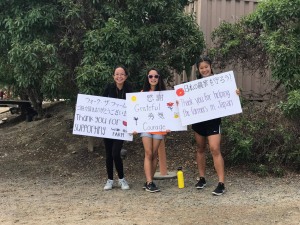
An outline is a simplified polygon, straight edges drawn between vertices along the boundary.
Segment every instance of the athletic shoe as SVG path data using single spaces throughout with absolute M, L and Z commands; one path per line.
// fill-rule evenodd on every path
M 145 189 L 146 189 L 147 183 L 148 182 L 145 182 L 142 188 Z
M 114 187 L 113 186 L 114 181 L 109 179 L 108 179 L 106 184 L 104 188 L 104 190 L 110 190 Z
M 219 183 L 217 187 L 212 193 L 212 194 L 220 196 L 218 195 L 221 195 L 225 193 L 225 188 L 224 183 L 220 182 Z
M 118 184 L 119 188 L 120 186 L 122 190 L 129 190 L 130 188 L 126 180 L 125 179 L 124 177 L 123 179 L 119 179 Z
M 148 182 L 145 182 L 142 188 L 145 189 L 146 189 L 147 183 Z M 153 182 L 153 186 L 156 187 L 156 186 Z
M 202 189 L 206 186 L 206 182 L 204 177 L 200 177 L 200 178 L 199 182 L 194 186 L 198 189 Z
M 150 182 L 146 187 L 146 191 L 153 193 L 156 192 L 160 191 L 159 188 L 157 188 L 153 182 Z

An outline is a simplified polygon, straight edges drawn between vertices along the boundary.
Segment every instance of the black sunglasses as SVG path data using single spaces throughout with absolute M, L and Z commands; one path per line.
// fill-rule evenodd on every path
M 158 73 L 157 75 L 148 75 L 148 78 L 152 79 L 154 77 L 156 79 L 160 78 L 159 77 Z

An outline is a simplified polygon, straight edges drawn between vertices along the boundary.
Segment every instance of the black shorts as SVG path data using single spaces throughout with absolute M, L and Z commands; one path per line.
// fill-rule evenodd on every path
M 197 133 L 202 136 L 209 136 L 217 134 L 221 134 L 221 118 L 216 118 L 218 119 L 215 119 L 198 123 L 194 124 L 192 124 L 192 129 Z

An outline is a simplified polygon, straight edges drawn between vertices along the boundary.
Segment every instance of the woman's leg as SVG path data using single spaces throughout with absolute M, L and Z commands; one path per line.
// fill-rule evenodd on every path
M 195 137 L 197 146 L 197 164 L 200 177 L 205 177 L 206 157 L 205 159 L 206 143 L 206 137 L 204 136 L 199 135 L 198 133 L 194 132 L 195 133 Z
M 145 175 L 147 180 L 147 184 L 152 181 L 152 156 L 153 158 L 152 149 L 152 138 L 148 137 L 142 137 L 142 139 L 145 151 L 145 156 L 144 165 Z
M 208 139 L 211 153 L 212 153 L 215 169 L 217 173 L 219 178 L 219 182 L 225 183 L 224 182 L 224 161 L 220 151 L 220 148 L 221 134 L 218 134 L 214 135 L 208 136 Z
M 162 175 L 166 175 L 168 174 L 167 169 L 166 156 L 165 147 L 165 143 L 163 138 L 162 141 L 160 143 L 158 151 L 159 162 L 160 174 Z
M 106 152 L 106 167 L 108 178 L 108 179 L 113 180 L 113 158 L 112 153 L 113 143 L 113 139 L 103 138 L 104 143 Z
M 155 173 L 156 168 L 157 166 L 157 154 L 159 145 L 161 141 L 162 140 L 154 139 L 153 139 L 149 137 L 142 137 L 142 139 L 145 151 L 145 155 L 144 168 L 147 181 L 147 183 L 151 182 Z
M 113 141 L 112 154 L 113 160 L 115 164 L 116 170 L 117 170 L 119 179 L 123 179 L 124 178 L 123 165 L 123 164 L 120 152 L 121 152 L 122 146 L 124 141 L 122 140 L 115 140 Z
M 157 163 L 158 149 L 162 140 L 160 139 L 151 139 L 153 140 L 152 147 L 152 180 L 156 171 L 157 165 Z

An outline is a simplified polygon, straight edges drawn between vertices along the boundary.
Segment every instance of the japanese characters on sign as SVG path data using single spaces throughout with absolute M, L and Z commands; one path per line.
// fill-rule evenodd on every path
M 78 94 L 75 115 L 73 130 L 73 134 L 98 137 L 102 137 L 114 139 L 127 140 L 132 141 L 132 135 L 127 134 L 126 109 L 126 104 L 125 100 L 121 99 L 112 98 L 95 96 L 89 95 Z
M 176 98 L 179 102 L 179 114 L 181 119 L 182 125 L 187 125 L 222 117 L 235 114 L 243 112 L 242 110 L 239 98 L 236 93 L 236 89 L 237 89 L 234 76 L 233 71 L 230 71 L 225 73 L 220 74 L 178 85 L 174 86 L 176 93 Z
M 182 126 L 181 123 L 178 108 L 176 104 L 175 90 L 169 91 L 142 92 L 132 93 L 127 93 L 126 96 L 128 130 L 129 134 L 135 131 L 139 133 L 144 132 L 164 132 L 168 129 L 172 131 L 187 130 L 187 126 Z

